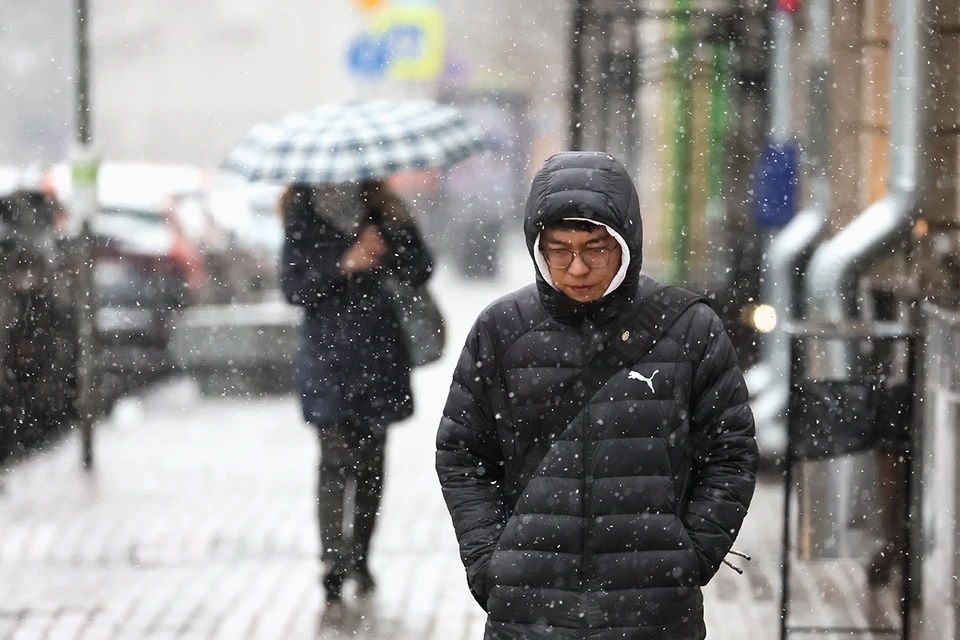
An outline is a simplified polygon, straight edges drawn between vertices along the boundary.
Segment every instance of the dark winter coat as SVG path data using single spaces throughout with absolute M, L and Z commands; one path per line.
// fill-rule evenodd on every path
M 470 333 L 456 369 L 438 433 L 437 470 L 458 537 L 470 589 L 488 613 L 485 638 L 699 639 L 705 637 L 700 587 L 713 577 L 738 533 L 754 490 L 757 455 L 753 420 L 735 352 L 715 313 L 702 303 L 688 309 L 646 356 L 614 375 L 553 442 L 513 506 L 504 499 L 504 473 L 516 478 L 521 460 L 514 456 L 543 435 L 536 430 L 547 407 L 618 331 L 619 322 L 661 286 L 640 274 L 642 234 L 637 194 L 622 165 L 606 154 L 566 154 L 551 157 L 535 178 L 526 214 L 525 231 L 531 256 L 542 224 L 559 218 L 582 217 L 604 223 L 621 235 L 629 250 L 629 271 L 621 287 L 599 301 L 581 305 L 555 290 L 538 274 L 537 283 L 499 300 L 483 312 Z M 493 401 L 499 387 L 508 399 L 505 409 Z M 629 374 L 633 371 L 650 380 L 653 387 Z
M 367 271 L 346 275 L 338 268 L 341 257 L 356 237 L 329 224 L 308 197 L 293 197 L 284 212 L 286 230 L 281 269 L 281 288 L 288 302 L 303 306 L 305 314 L 295 366 L 295 377 L 301 393 L 303 416 L 307 422 L 323 425 L 341 421 L 374 422 L 383 427 L 413 414 L 410 355 L 391 298 L 382 281 L 386 273 L 416 286 L 426 282 L 432 271 L 432 259 L 413 223 L 379 223 L 379 228 L 389 248 L 381 265 Z

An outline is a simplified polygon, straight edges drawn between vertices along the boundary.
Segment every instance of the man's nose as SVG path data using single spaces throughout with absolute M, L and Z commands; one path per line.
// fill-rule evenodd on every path
M 581 254 L 579 253 L 575 253 L 572 262 L 568 268 L 568 272 L 576 276 L 583 275 L 589 272 L 590 268 L 585 263 Z

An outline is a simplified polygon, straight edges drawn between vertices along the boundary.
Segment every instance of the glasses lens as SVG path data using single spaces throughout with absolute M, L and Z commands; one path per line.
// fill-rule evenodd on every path
M 582 258 L 587 267 L 592 268 L 598 268 L 608 266 L 610 255 L 610 251 L 603 249 L 590 249 L 581 253 Z
M 562 269 L 566 268 L 572 263 L 573 253 L 567 250 L 543 250 L 542 253 L 548 265 L 552 268 Z

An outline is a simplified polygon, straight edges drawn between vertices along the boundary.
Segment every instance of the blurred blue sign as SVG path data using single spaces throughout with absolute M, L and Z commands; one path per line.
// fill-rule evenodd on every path
M 756 224 L 760 227 L 775 228 L 784 226 L 791 220 L 795 212 L 797 184 L 798 149 L 794 142 L 776 143 L 768 142 L 762 151 L 754 183 Z
M 385 73 L 388 61 L 388 48 L 383 40 L 373 38 L 370 34 L 364 33 L 354 39 L 350 44 L 347 55 L 348 66 L 352 72 L 361 77 L 382 77 Z

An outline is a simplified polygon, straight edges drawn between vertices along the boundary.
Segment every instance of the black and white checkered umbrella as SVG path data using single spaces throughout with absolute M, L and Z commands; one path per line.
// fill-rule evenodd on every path
M 466 120 L 456 108 L 424 100 L 377 100 L 327 105 L 307 112 L 291 114 L 275 122 L 257 124 L 251 129 L 220 166 L 223 170 L 253 181 L 318 184 L 351 182 L 384 177 L 397 171 L 442 167 L 454 164 L 484 149 L 483 132 Z

